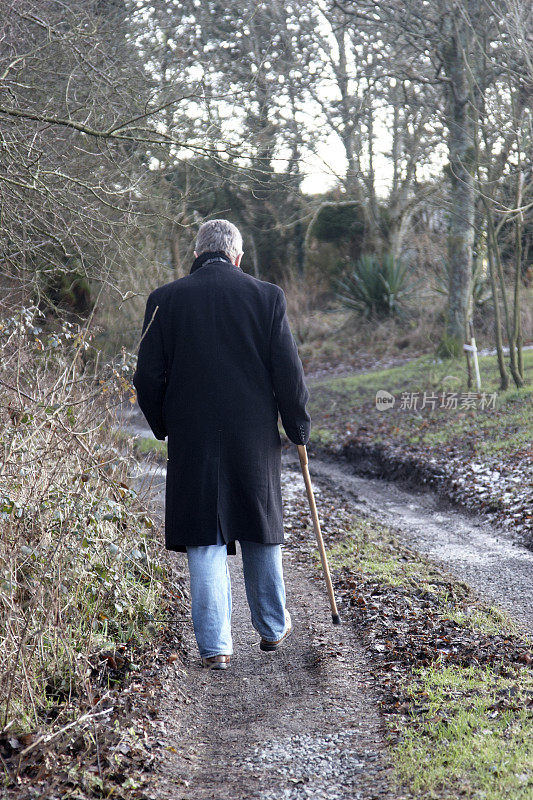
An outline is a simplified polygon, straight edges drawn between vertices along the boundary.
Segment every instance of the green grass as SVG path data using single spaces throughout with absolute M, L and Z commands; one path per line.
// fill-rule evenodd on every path
M 488 605 L 481 608 L 474 609 L 468 614 L 456 608 L 454 602 L 442 602 L 442 613 L 446 618 L 456 622 L 457 624 L 475 628 L 488 634 L 515 633 L 516 631 L 515 627 L 508 615 L 496 606 Z
M 351 535 L 328 550 L 328 559 L 331 567 L 339 569 L 343 567 L 353 568 L 370 577 L 374 577 L 389 585 L 405 585 L 415 578 L 417 583 L 422 580 L 429 580 L 432 570 L 422 562 L 406 561 L 401 558 L 396 540 L 388 531 L 386 527 L 359 517 L 354 517 Z M 314 554 L 318 564 L 318 555 Z
M 119 444 L 127 443 L 132 445 L 137 455 L 143 455 L 154 454 L 158 460 L 167 460 L 167 442 L 148 436 L 134 436 L 125 429 L 117 429 L 113 431 L 114 440 Z
M 463 404 L 462 393 L 468 392 L 464 359 L 438 361 L 432 356 L 426 355 L 392 368 L 322 381 L 313 385 L 309 407 L 315 429 L 311 441 L 321 444 L 355 432 L 360 425 L 370 431 L 374 442 L 393 441 L 432 446 L 453 444 L 456 449 L 465 451 L 470 455 L 510 455 L 527 449 L 533 437 L 533 389 L 530 378 L 533 370 L 533 351 L 524 351 L 524 368 L 527 384 L 519 389 L 513 386 L 504 392 L 499 390 L 499 375 L 495 356 L 480 357 L 481 387 L 487 398 L 496 392 L 496 408 L 481 409 L 476 399 L 476 408 L 468 408 Z M 377 411 L 375 403 L 376 392 L 382 388 L 395 396 L 395 407 L 388 411 Z M 419 392 L 418 411 L 414 412 L 400 407 L 403 392 Z M 447 395 L 452 391 L 458 393 L 458 409 L 439 409 L 443 391 Z M 424 392 L 437 394 L 436 408 L 432 409 L 429 404 L 421 408 Z
M 322 446 L 326 446 L 333 443 L 336 438 L 333 432 L 325 428 L 312 428 L 310 438 L 311 442 Z
M 392 752 L 397 782 L 405 788 L 411 796 L 429 798 L 456 797 L 479 798 L 483 800 L 527 800 L 533 797 L 533 674 L 522 667 L 519 676 L 504 677 L 489 667 L 461 667 L 456 665 L 441 667 L 431 666 L 417 671 L 404 687 L 411 704 L 409 720 Z M 503 700 L 504 706 L 494 705 Z M 388 722 L 395 728 L 394 719 Z
M 150 453 L 154 453 L 155 455 L 167 458 L 167 443 L 168 442 L 149 437 L 140 437 L 135 440 L 135 447 L 138 453 L 142 455 Z

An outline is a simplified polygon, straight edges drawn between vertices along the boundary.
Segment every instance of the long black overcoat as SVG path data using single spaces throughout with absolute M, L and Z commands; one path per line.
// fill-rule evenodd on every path
M 281 489 L 281 442 L 278 429 L 278 410 L 287 436 L 294 444 L 308 444 L 311 422 L 306 406 L 309 396 L 298 351 L 288 323 L 284 292 L 277 285 L 254 278 L 237 267 L 223 253 L 203 253 L 194 261 L 189 275 L 155 289 L 148 297 L 134 380 L 139 405 L 157 439 L 168 437 L 165 524 L 165 546 L 170 550 L 185 552 L 187 546 L 216 544 L 218 520 L 229 554 L 236 554 L 235 539 L 275 544 L 284 542 Z

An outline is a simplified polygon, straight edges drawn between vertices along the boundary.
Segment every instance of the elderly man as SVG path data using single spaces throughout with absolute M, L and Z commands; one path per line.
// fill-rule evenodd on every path
M 189 274 L 154 290 L 148 297 L 134 382 L 140 407 L 157 439 L 168 437 L 165 520 L 165 548 L 188 553 L 193 625 L 203 667 L 226 669 L 233 651 L 231 628 L 232 599 L 227 554 L 236 555 L 236 541 L 240 542 L 247 599 L 253 625 L 261 637 L 260 648 L 265 651 L 275 651 L 293 629 L 286 605 L 281 548 L 284 540 L 281 489 L 281 442 L 278 429 L 278 411 L 287 437 L 296 444 L 307 444 L 310 432 L 310 416 L 305 409 L 309 396 L 299 355 L 287 320 L 285 295 L 279 286 L 255 278 L 241 270 L 242 238 L 238 229 L 227 220 L 217 219 L 204 223 L 198 231 L 194 261 Z

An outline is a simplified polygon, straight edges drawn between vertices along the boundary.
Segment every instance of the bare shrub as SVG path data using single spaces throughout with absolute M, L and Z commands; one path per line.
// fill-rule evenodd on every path
M 302 344 L 312 336 L 317 309 L 323 305 L 325 296 L 328 290 L 326 280 L 316 273 L 303 276 L 293 273 L 288 273 L 285 278 L 282 285 L 287 299 L 287 311 L 294 335 L 298 343 Z
M 3 524 L 0 545 L 0 726 L 12 725 L 12 730 L 34 730 L 51 722 L 58 727 L 95 704 L 92 678 L 98 666 L 97 653 L 107 652 L 107 658 L 124 663 L 126 649 L 151 637 L 161 623 L 164 571 L 154 558 L 153 523 L 129 479 L 133 463 L 116 446 L 106 424 L 106 399 L 111 406 L 118 390 L 130 391 L 131 358 L 125 352 L 115 365 L 100 367 L 98 378 L 84 369 L 82 356 L 90 346 L 90 330 L 65 322 L 55 333 L 42 331 L 38 309 L 28 306 L 0 322 L 0 516 Z

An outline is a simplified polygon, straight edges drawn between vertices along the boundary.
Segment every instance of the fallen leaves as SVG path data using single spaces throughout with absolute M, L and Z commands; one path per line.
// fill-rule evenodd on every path
M 391 665 L 406 667 L 413 665 L 426 666 L 434 662 L 466 665 L 487 663 L 504 666 L 513 663 L 531 665 L 533 657 L 519 636 L 483 633 L 479 630 L 444 616 L 438 595 L 406 586 L 389 586 L 378 583 L 345 567 L 337 576 L 337 581 L 342 597 L 353 610 L 353 619 L 364 634 L 369 647 L 376 653 L 383 654 L 381 668 L 385 670 Z M 450 581 L 448 596 L 453 595 L 453 587 Z M 457 608 L 462 610 L 463 603 L 456 599 Z
M 350 619 L 358 630 L 369 657 L 373 679 L 372 687 L 387 725 L 391 744 L 398 742 L 414 728 L 424 730 L 429 742 L 428 754 L 435 744 L 431 739 L 435 731 L 454 730 L 457 709 L 477 708 L 478 700 L 489 707 L 478 715 L 488 726 L 514 712 L 517 716 L 533 707 L 533 692 L 517 691 L 524 669 L 529 674 L 533 661 L 530 643 L 501 627 L 466 584 L 455 580 L 424 559 L 427 569 L 413 569 L 421 558 L 371 522 L 372 533 L 364 526 L 357 527 L 358 547 L 353 547 L 354 515 L 341 492 L 320 486 L 320 505 L 322 529 L 326 544 L 332 555 L 330 566 L 340 612 L 347 625 Z M 447 691 L 447 698 L 437 709 L 428 692 L 416 690 L 417 674 L 426 669 L 442 671 L 449 669 L 461 674 L 478 669 L 495 676 L 496 681 L 515 683 L 510 689 L 493 697 L 478 697 L 479 689 L 467 687 Z M 297 492 L 294 480 L 284 491 L 286 502 L 284 513 L 290 522 L 290 543 L 292 551 L 308 563 L 316 554 L 316 545 L 308 524 L 309 515 L 303 490 Z M 367 553 L 379 554 L 382 563 L 395 562 L 394 581 L 390 583 L 371 572 L 375 564 Z M 326 638 L 314 642 L 318 659 L 336 658 L 336 646 Z M 365 565 L 369 568 L 371 574 L 365 574 Z M 323 576 L 316 570 L 317 581 Z

